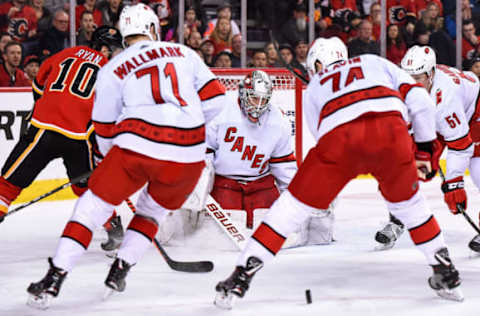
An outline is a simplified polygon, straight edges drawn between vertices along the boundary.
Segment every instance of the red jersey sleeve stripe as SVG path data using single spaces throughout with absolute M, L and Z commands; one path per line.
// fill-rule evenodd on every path
M 432 240 L 439 235 L 441 231 L 439 226 L 436 220 L 432 214 L 427 221 L 420 225 L 409 229 L 410 236 L 415 245 L 419 245 L 428 242 Z
M 399 88 L 399 91 L 403 99 L 405 99 L 406 95 L 410 92 L 411 89 L 415 87 L 419 87 L 422 88 L 423 86 L 422 84 L 418 83 L 414 84 L 401 84 Z
M 281 157 L 271 157 L 269 161 L 269 163 L 278 163 L 289 162 L 296 161 L 295 154 L 294 156 L 293 152 L 288 155 Z
M 198 91 L 199 98 L 200 96 L 201 101 L 205 101 L 213 98 L 220 95 L 224 95 L 226 90 L 224 86 L 220 82 L 220 81 L 216 79 L 213 79 L 209 81 Z
M 320 126 L 321 121 L 330 115 L 337 111 L 359 102 L 371 99 L 378 99 L 390 97 L 395 97 L 403 100 L 399 92 L 384 86 L 376 86 L 374 87 L 368 88 L 347 93 L 343 95 L 331 100 L 324 105 L 320 114 L 319 122 L 317 128 Z
M 463 150 L 464 150 L 470 146 L 473 142 L 469 132 L 468 134 L 461 138 L 456 140 L 450 141 L 446 141 L 447 147 L 450 149 L 458 151 Z
M 262 223 L 256 230 L 252 236 L 253 240 L 254 239 L 264 247 L 271 253 L 274 255 L 279 251 L 286 239 L 285 237 L 278 233 L 266 223 Z

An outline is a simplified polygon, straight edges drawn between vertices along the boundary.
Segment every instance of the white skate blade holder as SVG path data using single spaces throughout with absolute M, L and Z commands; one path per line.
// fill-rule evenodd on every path
M 38 296 L 30 294 L 29 294 L 27 302 L 27 305 L 34 308 L 42 310 L 45 310 L 49 308 L 53 297 L 52 295 L 45 293 L 43 293 Z
M 434 290 L 437 294 L 439 296 L 445 299 L 455 301 L 461 302 L 464 301 L 464 296 L 462 290 L 458 287 L 451 289 L 444 289 Z
M 215 305 L 221 309 L 230 310 L 232 309 L 235 302 L 237 298 L 237 296 L 231 293 L 217 292 L 214 302 Z
M 103 297 L 102 295 L 102 300 L 105 301 L 109 299 L 110 297 L 114 295 L 116 291 L 111 288 L 106 286 L 104 292 Z

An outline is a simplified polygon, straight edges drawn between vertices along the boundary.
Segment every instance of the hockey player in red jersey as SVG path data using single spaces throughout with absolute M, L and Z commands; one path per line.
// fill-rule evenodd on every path
M 89 139 L 93 131 L 93 126 L 90 121 L 93 104 L 94 88 L 98 70 L 108 61 L 99 51 L 102 46 L 115 47 L 121 45 L 121 38 L 117 30 L 111 27 L 101 27 L 93 33 L 91 47 L 79 46 L 66 49 L 47 59 L 42 65 L 32 85 L 35 103 L 28 130 L 20 139 L 8 157 L 2 169 L 0 180 L 0 223 L 8 211 L 9 206 L 16 198 L 24 188 L 28 187 L 49 162 L 57 158 L 62 158 L 69 178 L 73 179 L 82 175 L 93 169 L 94 165 L 92 148 L 92 144 Z M 121 239 L 123 232 L 121 225 L 120 218 L 114 216 L 104 225 L 109 235 L 109 241 L 103 244 L 107 250 L 113 250 L 114 244 L 119 245 L 119 241 L 115 241 L 111 238 Z M 73 191 L 78 197 L 86 191 L 87 184 L 86 180 L 71 187 Z
M 86 251 L 92 239 L 92 232 L 106 221 L 114 208 L 136 191 L 141 190 L 136 206 L 137 211 L 129 224 L 122 243 L 105 281 L 107 292 L 124 291 L 126 284 L 125 279 L 131 267 L 137 263 L 150 246 L 158 228 L 169 211 L 180 208 L 194 188 L 205 166 L 205 124 L 219 113 L 225 101 L 225 89 L 201 59 L 196 52 L 184 45 L 159 41 L 159 21 L 155 13 L 145 4 L 137 4 L 123 9 L 120 15 L 119 26 L 126 48 L 99 71 L 92 114 L 99 150 L 105 157 L 102 162 L 93 172 L 89 180 L 87 192 L 78 199 L 72 216 L 61 237 L 54 257 L 49 259 L 49 270 L 40 282 L 31 283 L 27 290 L 30 295 L 29 304 L 35 307 L 46 308 L 51 297 L 56 297 L 67 274 Z
M 425 90 L 421 87 L 405 72 L 387 60 L 374 55 L 362 55 L 348 60 L 346 47 L 340 39 L 334 37 L 329 39 L 317 39 L 310 49 L 307 59 L 307 67 L 318 73 L 310 80 L 305 97 L 305 116 L 310 130 L 317 141 L 316 147 L 312 148 L 288 187 L 274 203 L 260 225 L 249 240 L 237 262 L 237 266 L 231 276 L 217 284 L 215 304 L 223 308 L 231 308 L 235 297 L 243 297 L 248 289 L 253 276 L 267 263 L 272 260 L 283 244 L 287 235 L 301 225 L 313 208 L 325 209 L 346 184 L 360 174 L 371 173 L 379 183 L 380 190 L 387 203 L 389 211 L 404 222 L 414 243 L 424 255 L 428 264 L 433 267 L 433 275 L 427 281 L 435 292 L 444 298 L 461 301 L 463 297 L 460 287 L 461 279 L 450 258 L 439 226 L 418 189 L 418 176 L 423 177 L 432 169 L 430 160 L 432 141 L 436 138 L 435 127 L 435 107 Z M 416 159 L 411 138 L 406 125 L 407 112 L 411 120 L 416 142 L 426 153 Z
M 441 143 L 436 151 L 438 157 L 446 147 L 446 167 L 445 180 L 441 186 L 444 193 L 444 199 L 448 207 L 453 214 L 459 214 L 459 207 L 465 210 L 467 209 L 467 196 L 464 187 L 463 176 L 468 166 L 471 173 L 471 177 L 476 186 L 480 189 L 480 91 L 480 84 L 477 76 L 470 72 L 463 72 L 454 68 L 436 63 L 436 54 L 430 46 L 413 46 L 407 52 L 401 62 L 401 67 L 412 76 L 415 80 L 423 85 L 436 105 L 436 127 Z M 403 231 L 403 224 L 394 216 L 390 215 L 390 222 L 376 234 L 376 240 L 384 244 L 389 244 L 393 246 L 394 242 Z M 480 253 L 480 235 L 477 235 L 469 244 L 469 248 Z

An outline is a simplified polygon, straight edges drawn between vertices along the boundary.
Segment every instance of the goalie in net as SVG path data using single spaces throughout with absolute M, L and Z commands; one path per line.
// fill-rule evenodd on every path
M 211 195 L 222 208 L 230 211 L 231 220 L 240 230 L 247 228 L 246 234 L 254 228 L 261 220 L 266 211 L 286 188 L 297 171 L 290 125 L 277 106 L 272 106 L 271 101 L 274 92 L 272 80 L 266 72 L 259 70 L 252 70 L 238 84 L 238 97 L 228 104 L 216 118 L 207 124 L 207 158 L 214 174 Z M 313 244 L 327 244 L 332 242 L 333 216 L 330 207 L 326 210 L 312 210 L 311 215 L 300 228 L 290 235 L 285 247 L 292 247 Z M 177 211 L 161 230 L 167 234 L 174 234 L 173 239 L 183 238 L 189 234 L 189 227 L 173 228 L 177 224 L 184 225 L 185 221 L 174 219 L 183 215 Z M 201 221 L 193 215 L 195 228 L 192 232 L 202 231 L 202 241 L 208 232 L 218 232 L 213 219 L 203 216 Z M 183 207 L 187 209 L 195 209 L 201 198 L 193 198 L 193 204 L 187 202 Z M 199 181 L 196 192 L 204 191 L 207 182 Z M 162 241 L 176 242 L 164 235 L 158 238 Z M 223 247 L 215 237 L 215 245 Z M 200 196 L 204 193 L 192 194 Z

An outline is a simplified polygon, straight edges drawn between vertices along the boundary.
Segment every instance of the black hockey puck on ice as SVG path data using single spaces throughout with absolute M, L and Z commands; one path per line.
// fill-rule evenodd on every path
M 311 293 L 310 289 L 308 289 L 305 291 L 305 295 L 307 304 L 311 304 L 312 302 Z

